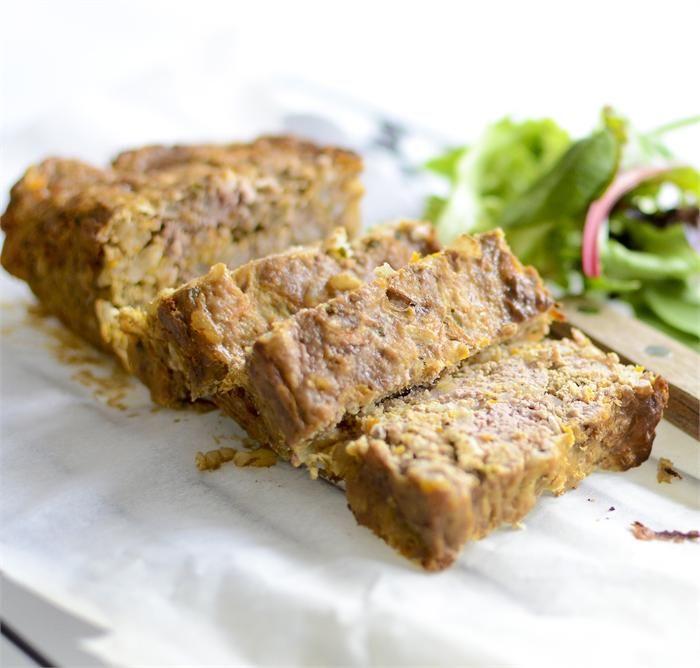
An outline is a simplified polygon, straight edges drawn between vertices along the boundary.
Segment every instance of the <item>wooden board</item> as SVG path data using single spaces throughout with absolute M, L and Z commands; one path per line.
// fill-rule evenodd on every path
M 573 326 L 580 329 L 600 347 L 617 353 L 623 361 L 641 365 L 663 376 L 669 382 L 669 403 L 663 417 L 700 442 L 700 355 L 691 349 L 660 331 L 634 318 L 629 317 L 609 306 L 602 306 L 594 312 L 587 308 L 583 309 L 579 303 L 572 301 L 564 304 L 564 310 L 569 321 L 565 323 L 556 323 L 553 329 L 554 336 L 567 336 Z

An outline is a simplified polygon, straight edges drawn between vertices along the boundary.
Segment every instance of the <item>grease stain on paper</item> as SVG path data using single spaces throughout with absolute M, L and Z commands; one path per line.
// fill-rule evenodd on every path
M 27 326 L 42 332 L 46 338 L 45 347 L 58 362 L 66 366 L 81 367 L 70 377 L 90 390 L 95 398 L 108 407 L 123 411 L 127 410 L 126 399 L 129 392 L 134 386 L 133 378 L 121 367 L 118 361 L 93 348 L 79 337 L 66 328 L 39 304 L 19 301 L 1 304 L 2 309 L 12 310 L 24 308 L 24 318 L 1 328 L 3 335 L 11 336 L 18 333 Z

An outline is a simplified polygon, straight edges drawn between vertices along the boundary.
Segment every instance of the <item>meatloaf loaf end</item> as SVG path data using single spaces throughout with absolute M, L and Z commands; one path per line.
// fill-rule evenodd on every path
M 119 321 L 128 338 L 128 366 L 150 389 L 154 402 L 175 407 L 194 398 L 213 398 L 256 437 L 257 421 L 247 394 L 244 362 L 250 347 L 258 336 L 269 330 L 274 322 L 289 317 L 303 308 L 312 307 L 359 286 L 372 278 L 375 268 L 385 264 L 398 269 L 415 257 L 435 252 L 439 248 L 432 224 L 423 222 L 402 221 L 376 227 L 362 237 L 349 241 L 343 228 L 339 228 L 320 244 L 297 248 L 250 262 L 232 271 L 221 264 L 214 266 L 209 273 L 157 298 L 146 308 L 124 308 Z
M 1 220 L 6 236 L 2 252 L 2 264 L 9 272 L 26 281 L 44 305 L 73 330 L 103 349 L 121 351 L 122 340 L 115 318 L 120 307 L 146 304 L 164 288 L 174 287 L 203 273 L 219 261 L 232 267 L 295 244 L 315 242 L 337 226 L 345 226 L 352 237 L 359 229 L 359 212 L 361 159 L 352 153 L 334 148 L 321 148 L 304 141 L 283 137 L 225 146 L 153 147 L 121 154 L 109 169 L 98 169 L 73 160 L 50 159 L 30 168 L 12 190 L 10 202 Z
M 434 571 L 451 565 L 466 541 L 480 539 L 503 523 L 516 524 L 526 515 L 544 490 L 558 494 L 572 488 L 594 469 L 625 470 L 643 463 L 649 456 L 656 428 L 669 395 L 665 380 L 639 367 L 621 365 L 616 355 L 602 352 L 576 331 L 572 339 L 517 343 L 492 347 L 443 377 L 430 389 L 414 389 L 404 396 L 387 400 L 355 419 L 346 432 L 355 435 L 354 440 L 327 450 L 320 465 L 344 478 L 349 505 L 360 524 L 367 526 L 405 556 Z
M 414 386 L 432 382 L 444 371 L 488 346 L 538 329 L 540 335 L 557 312 L 552 299 L 533 267 L 524 268 L 508 248 L 500 230 L 473 237 L 463 236 L 452 246 L 396 271 L 386 270 L 372 282 L 312 309 L 306 309 L 273 327 L 272 331 L 257 339 L 247 362 L 254 398 L 269 443 L 283 456 L 293 455 L 294 463 L 305 463 L 309 442 L 333 428 L 347 414 L 354 414 L 380 400 Z

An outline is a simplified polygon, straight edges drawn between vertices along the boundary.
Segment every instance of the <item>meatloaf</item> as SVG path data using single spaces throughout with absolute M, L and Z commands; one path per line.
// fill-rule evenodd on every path
M 222 264 L 215 265 L 207 274 L 159 297 L 146 308 L 124 308 L 119 321 L 128 338 L 128 366 L 150 389 L 155 402 L 170 406 L 204 397 L 213 398 L 256 437 L 257 421 L 248 398 L 244 364 L 249 348 L 257 337 L 270 329 L 274 322 L 289 317 L 303 308 L 315 306 L 372 279 L 375 268 L 385 264 L 395 268 L 406 265 L 411 258 L 438 251 L 434 229 L 428 222 L 401 221 L 394 224 L 379 226 L 351 242 L 343 228 L 339 228 L 320 244 L 297 248 L 250 262 L 234 270 L 229 270 Z
M 559 494 L 571 488 L 594 469 L 625 470 L 646 461 L 669 392 L 665 380 L 638 367 L 621 365 L 616 355 L 603 353 L 576 331 L 572 339 L 514 343 L 491 347 L 426 389 L 416 388 L 405 395 L 382 402 L 344 427 L 348 441 L 325 450 L 316 464 L 344 478 L 349 505 L 360 524 L 367 526 L 398 551 L 433 571 L 452 564 L 464 542 L 481 538 L 500 525 L 518 523 L 533 506 L 540 492 Z
M 2 252 L 2 265 L 11 273 L 27 281 L 39 299 L 69 327 L 93 343 L 109 350 L 122 345 L 116 321 L 117 308 L 148 303 L 164 288 L 173 287 L 202 274 L 219 261 L 232 267 L 295 244 L 317 241 L 337 226 L 345 226 L 351 236 L 358 232 L 361 160 L 352 153 L 334 148 L 322 148 L 290 137 L 260 139 L 252 143 L 222 146 L 150 147 L 119 155 L 109 169 L 100 169 L 72 160 L 50 159 L 30 168 L 12 189 L 9 205 L 1 220 L 6 236 Z
M 473 237 L 465 235 L 447 249 L 410 264 L 397 271 L 387 269 L 372 282 L 311 309 L 302 310 L 257 339 L 246 364 L 266 440 L 282 455 L 305 464 L 309 441 L 333 429 L 346 414 L 354 414 L 380 400 L 414 386 L 433 382 L 439 374 L 488 346 L 536 330 L 541 331 L 557 313 L 551 297 L 533 268 L 524 268 L 508 248 L 500 230 Z

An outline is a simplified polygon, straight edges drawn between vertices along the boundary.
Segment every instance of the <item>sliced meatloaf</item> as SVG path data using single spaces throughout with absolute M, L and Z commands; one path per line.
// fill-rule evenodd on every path
M 312 309 L 304 309 L 257 339 L 246 364 L 266 440 L 283 455 L 305 464 L 306 445 L 338 424 L 346 414 L 352 414 L 400 391 L 436 380 L 439 374 L 494 343 L 508 340 L 536 329 L 542 330 L 556 313 L 553 300 L 534 269 L 523 267 L 507 246 L 500 230 L 473 237 L 465 236 L 444 251 L 412 263 L 397 271 L 387 270 L 370 283 Z
M 11 273 L 27 281 L 39 299 L 71 329 L 97 345 L 110 350 L 121 345 L 115 314 L 120 307 L 146 304 L 164 288 L 173 287 L 202 274 L 219 261 L 232 267 L 296 244 L 317 241 L 337 226 L 345 226 L 352 237 L 359 229 L 360 159 L 353 153 L 284 137 L 224 146 L 152 147 L 121 154 L 110 169 L 98 169 L 73 160 L 50 159 L 30 168 L 12 190 L 9 205 L 1 220 L 6 236 L 2 252 L 2 265 Z
M 368 527 L 401 553 L 433 571 L 450 565 L 465 542 L 481 538 L 500 525 L 517 523 L 529 512 L 541 492 L 564 493 L 597 467 L 622 471 L 646 461 L 668 394 L 666 381 L 639 367 L 621 365 L 616 355 L 603 353 L 576 331 L 573 339 L 522 342 L 491 347 L 426 389 L 415 388 L 404 396 L 387 400 L 348 422 L 340 432 L 348 441 L 317 450 L 316 465 L 345 479 L 348 502 L 359 523 Z
M 350 242 L 343 228 L 339 228 L 320 244 L 297 248 L 250 262 L 234 270 L 229 270 L 222 264 L 216 265 L 205 275 L 159 297 L 145 309 L 126 308 L 121 315 L 121 325 L 128 337 L 128 366 L 150 389 L 156 403 L 172 406 L 201 397 L 213 398 L 256 437 L 258 430 L 246 389 L 245 358 L 256 338 L 270 329 L 273 323 L 353 289 L 371 279 L 376 268 L 385 264 L 395 268 L 403 267 L 413 258 L 435 252 L 438 247 L 432 224 L 422 222 L 403 221 L 379 227 Z

